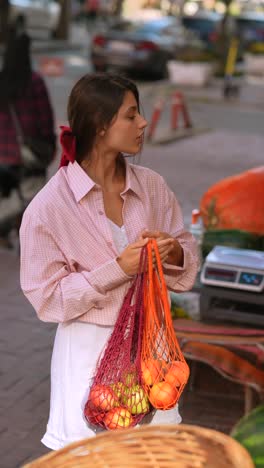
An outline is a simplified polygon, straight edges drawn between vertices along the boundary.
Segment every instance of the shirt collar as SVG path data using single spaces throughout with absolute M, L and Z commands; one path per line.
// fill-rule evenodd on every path
M 69 163 L 66 169 L 68 181 L 70 187 L 75 197 L 77 203 L 79 203 L 82 198 L 93 189 L 97 185 L 86 173 L 79 164 L 75 161 L 74 163 Z
M 76 161 L 73 163 L 69 163 L 66 169 L 68 181 L 70 187 L 75 197 L 77 203 L 79 203 L 81 199 L 89 193 L 93 188 L 98 186 L 86 173 Z M 131 191 L 140 197 L 142 190 L 135 172 L 133 166 L 125 160 L 126 168 L 126 181 L 125 188 L 121 195 Z
M 142 195 L 142 189 L 140 185 L 139 181 L 136 175 L 133 164 L 129 164 L 125 158 L 126 170 L 126 183 L 125 188 L 122 194 L 124 194 L 129 191 L 131 191 L 139 197 Z

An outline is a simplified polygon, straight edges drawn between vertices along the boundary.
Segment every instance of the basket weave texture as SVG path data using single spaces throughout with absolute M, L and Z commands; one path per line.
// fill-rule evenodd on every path
M 23 468 L 90 468 L 115 468 L 125 467 L 136 468 L 140 467 L 163 468 L 243 468 L 254 468 L 254 464 L 245 448 L 229 436 L 217 431 L 196 426 L 180 424 L 182 425 L 158 425 L 154 426 L 146 425 L 136 428 L 101 433 L 94 437 L 71 444 L 60 450 L 48 454 L 28 464 Z

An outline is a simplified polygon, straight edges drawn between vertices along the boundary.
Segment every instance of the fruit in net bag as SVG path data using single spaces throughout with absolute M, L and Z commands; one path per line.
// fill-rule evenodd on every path
M 188 366 L 186 362 L 178 361 L 173 361 L 172 363 L 168 365 L 168 371 L 166 372 L 164 377 L 165 381 L 177 387 L 181 387 L 181 386 L 186 384 L 188 380 L 190 371 Z
M 103 420 L 104 423 L 107 429 L 113 430 L 116 429 L 123 429 L 129 427 L 133 422 L 132 414 L 131 414 L 129 410 L 124 407 L 118 407 L 114 408 L 107 412 Z
M 132 388 L 127 388 L 125 395 L 123 396 L 122 400 L 125 405 L 131 412 L 134 415 L 145 413 L 146 413 L 150 410 L 149 402 L 148 398 L 144 391 L 144 390 L 140 385 L 136 384 L 131 387 Z
M 173 408 L 176 404 L 178 400 L 179 393 L 176 387 L 167 382 L 163 381 L 153 385 L 149 392 L 149 399 L 154 408 L 158 409 L 165 410 Z
M 151 359 L 147 359 L 149 360 L 143 361 L 141 363 L 142 379 L 142 383 L 150 386 L 157 382 L 157 381 L 161 381 L 163 378 L 163 371 L 162 362 L 161 360 Z
M 112 408 L 118 404 L 118 398 L 110 387 L 111 386 L 102 385 L 98 384 L 93 387 L 90 392 L 89 399 L 93 407 L 94 407 L 101 411 L 108 411 Z

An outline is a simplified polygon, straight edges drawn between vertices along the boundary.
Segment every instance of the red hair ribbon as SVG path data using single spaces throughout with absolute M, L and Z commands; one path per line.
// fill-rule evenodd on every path
M 76 138 L 73 134 L 71 128 L 66 126 L 60 126 L 61 132 L 60 137 L 60 141 L 62 148 L 62 152 L 60 164 L 60 167 L 67 166 L 69 162 L 74 163 L 76 155 Z

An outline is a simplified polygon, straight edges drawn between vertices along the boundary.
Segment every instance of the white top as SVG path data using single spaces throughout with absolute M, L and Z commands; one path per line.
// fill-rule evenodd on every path
M 124 225 L 120 227 L 108 218 L 109 225 L 111 229 L 112 233 L 113 240 L 117 250 L 119 254 L 120 253 L 126 248 L 129 242 L 127 236 Z

